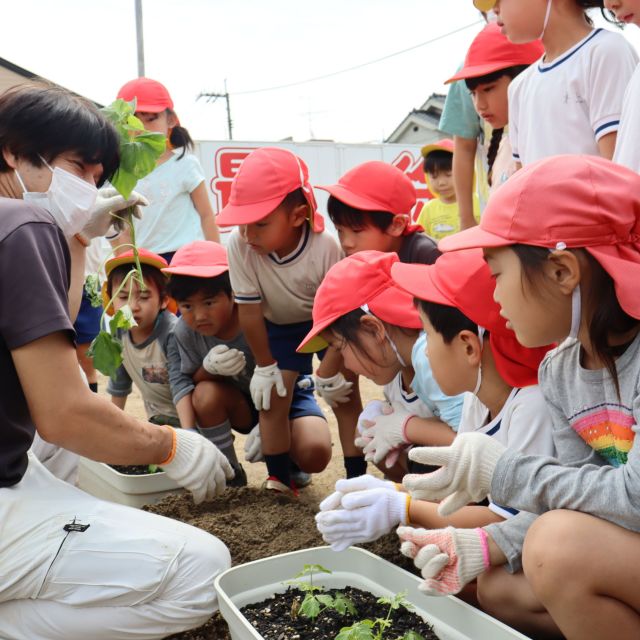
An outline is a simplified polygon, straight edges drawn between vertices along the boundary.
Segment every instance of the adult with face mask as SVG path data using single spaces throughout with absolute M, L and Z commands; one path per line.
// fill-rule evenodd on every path
M 212 579 L 230 564 L 229 552 L 219 540 L 193 527 L 134 509 L 101 501 L 53 477 L 28 450 L 36 429 L 45 440 L 93 459 L 116 464 L 161 464 L 168 475 L 192 492 L 197 502 L 221 492 L 232 472 L 223 454 L 201 435 L 134 419 L 88 389 L 81 377 L 74 350 L 68 293 L 73 242 L 82 244 L 95 219 L 95 191 L 118 167 L 118 133 L 90 103 L 59 88 L 25 84 L 0 96 L 0 183 L 3 193 L 13 192 L 14 198 L 0 197 L 0 427 L 3 442 L 0 452 L 0 637 L 9 640 L 78 638 L 89 633 L 95 639 L 161 638 L 202 624 L 218 607 Z

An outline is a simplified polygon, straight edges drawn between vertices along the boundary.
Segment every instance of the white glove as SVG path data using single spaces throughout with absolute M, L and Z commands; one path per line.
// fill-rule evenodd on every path
M 407 511 L 410 498 L 408 494 L 400 492 L 395 489 L 377 488 L 345 494 L 342 499 L 342 508 L 329 511 L 322 511 L 316 514 L 316 524 L 325 541 L 330 544 L 334 551 L 342 551 L 353 544 L 372 541 L 387 533 L 398 524 L 407 522 Z
M 339 404 L 348 402 L 351 394 L 353 383 L 347 380 L 340 371 L 335 375 L 328 378 L 323 378 L 317 375 L 314 376 L 315 386 L 318 393 L 327 403 L 330 407 L 335 408 Z
M 406 556 L 414 559 L 414 563 L 425 579 L 419 586 L 420 590 L 431 596 L 451 595 L 459 592 L 466 584 L 474 579 L 490 566 L 486 531 L 482 529 L 456 529 L 452 527 L 435 530 L 416 529 L 402 526 L 396 530 L 402 542 L 400 550 Z
M 445 518 L 469 503 L 482 501 L 489 494 L 492 477 L 498 461 L 506 448 L 494 438 L 480 433 L 463 433 L 455 437 L 452 445 L 445 447 L 414 447 L 409 453 L 409 459 L 422 464 L 442 466 L 439 470 L 426 474 L 409 474 L 404 476 L 403 485 L 416 499 L 443 500 L 438 507 L 438 513 Z
M 246 439 L 244 444 L 245 460 L 251 463 L 256 463 L 264 460 L 261 445 L 261 440 L 259 424 L 251 430 Z
M 368 474 L 365 474 L 354 478 L 337 480 L 335 487 L 335 492 L 331 494 L 320 503 L 319 508 L 322 511 L 326 511 L 336 509 L 340 507 L 342 498 L 345 494 L 349 493 L 381 488 L 393 490 L 399 490 L 398 485 L 392 481 L 384 480 Z
M 415 416 L 399 406 L 395 406 L 392 413 L 384 413 L 375 418 L 375 420 L 364 423 L 363 439 L 369 439 L 363 450 L 366 460 L 378 464 L 387 457 L 387 468 L 394 465 L 400 449 L 410 443 L 405 434 L 406 423 Z M 391 452 L 395 452 L 393 456 L 388 456 Z
M 209 374 L 229 377 L 238 375 L 245 369 L 246 363 L 246 359 L 245 354 L 241 351 L 223 344 L 218 344 L 211 349 L 204 358 L 202 364 L 203 367 Z
M 88 220 L 80 232 L 88 240 L 105 235 L 112 224 L 116 230 L 121 232 L 125 226 L 124 220 L 116 215 L 123 210 L 134 205 L 133 214 L 136 218 L 141 218 L 140 206 L 145 206 L 149 204 L 146 198 L 137 192 L 133 191 L 127 200 L 113 187 L 109 186 L 100 189 Z
M 232 479 L 235 474 L 226 457 L 214 444 L 198 433 L 181 429 L 174 429 L 175 447 L 175 453 L 170 462 L 161 465 L 167 475 L 192 493 L 196 504 L 221 494 L 226 489 L 226 481 Z
M 286 388 L 284 384 L 281 372 L 276 361 L 273 364 L 261 367 L 256 365 L 253 375 L 250 382 L 250 394 L 255 406 L 258 411 L 263 410 L 268 411 L 270 408 L 271 390 L 275 385 L 278 396 L 282 397 L 286 397 Z
M 372 425 L 375 419 L 380 415 L 393 412 L 393 408 L 388 402 L 379 400 L 371 400 L 364 408 L 358 418 L 357 427 L 358 435 L 353 442 L 358 448 L 363 449 L 369 443 L 370 438 L 364 436 L 366 429 Z

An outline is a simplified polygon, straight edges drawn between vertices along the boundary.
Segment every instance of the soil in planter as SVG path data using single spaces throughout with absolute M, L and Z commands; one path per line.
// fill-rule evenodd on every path
M 275 555 L 325 544 L 315 525 L 314 517 L 318 508 L 317 500 L 308 499 L 303 491 L 298 499 L 253 488 L 228 489 L 221 497 L 196 506 L 188 494 L 169 496 L 157 504 L 146 506 L 145 510 L 179 520 L 200 528 L 220 538 L 229 548 L 233 564 L 237 565 Z M 358 545 L 413 573 L 418 573 L 411 561 L 400 554 L 397 536 L 393 533 L 372 543 Z M 205 625 L 197 629 L 172 636 L 172 640 L 231 640 L 226 624 L 218 613 Z
M 286 592 L 242 608 L 242 613 L 266 640 L 298 640 L 314 638 L 312 640 L 334 640 L 342 627 L 350 626 L 359 621 L 367 619 L 372 620 L 379 618 L 386 619 L 390 606 L 377 603 L 378 597 L 368 592 L 349 587 L 339 591 L 352 601 L 357 611 L 357 615 L 342 615 L 333 610 L 324 610 L 314 621 L 300 615 L 292 616 L 292 607 L 298 607 L 305 595 L 296 588 L 289 588 Z M 390 619 L 391 623 L 384 634 L 385 638 L 396 639 L 402 637 L 407 631 L 414 631 L 421 634 L 427 640 L 437 640 L 438 636 L 433 631 L 431 626 L 415 613 L 402 607 L 392 612 Z M 325 592 L 334 597 L 338 590 L 330 589 Z
M 127 475 L 137 476 L 144 475 L 152 475 L 162 470 L 158 468 L 153 473 L 149 471 L 149 465 L 129 465 L 125 466 L 121 465 L 108 465 L 113 469 L 118 472 Z

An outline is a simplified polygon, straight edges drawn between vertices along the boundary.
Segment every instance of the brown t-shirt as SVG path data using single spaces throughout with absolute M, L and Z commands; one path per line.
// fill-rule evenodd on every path
M 20 481 L 27 467 L 27 451 L 33 439 L 35 430 L 13 361 L 10 351 L 57 331 L 64 331 L 72 342 L 74 336 L 73 327 L 68 315 L 68 292 L 70 272 L 70 258 L 65 238 L 51 216 L 46 210 L 21 200 L 0 198 L 0 487 L 12 486 Z

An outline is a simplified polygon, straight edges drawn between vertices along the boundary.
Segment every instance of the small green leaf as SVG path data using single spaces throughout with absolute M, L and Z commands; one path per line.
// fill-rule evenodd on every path
M 317 617 L 320 611 L 320 605 L 315 596 L 307 594 L 300 608 L 299 613 L 305 617 L 309 618 L 313 620 Z
M 91 303 L 92 307 L 102 307 L 102 299 L 100 282 L 98 274 L 89 274 L 85 281 L 84 289 Z
M 120 308 L 111 319 L 109 323 L 111 334 L 115 336 L 118 329 L 128 330 L 134 327 L 138 325 L 134 318 L 130 306 L 127 304 Z
M 326 607 L 330 608 L 334 608 L 334 599 L 331 595 L 327 594 L 320 594 L 314 597 L 323 605 Z
M 420 634 L 414 631 L 407 631 L 409 632 L 405 633 L 401 640 L 425 640 L 423 636 Z
M 350 599 L 340 592 L 337 592 L 334 598 L 334 609 L 343 616 L 348 612 L 352 615 L 357 615 L 357 611 L 351 599 Z
M 148 466 L 148 470 L 151 475 L 160 471 L 160 467 L 158 465 L 154 464 L 149 464 Z
M 122 344 L 109 333 L 105 331 L 101 331 L 92 342 L 88 352 L 89 357 L 93 358 L 93 364 L 95 368 L 106 376 L 113 377 L 122 362 Z
M 339 633 L 334 640 L 375 640 L 375 638 L 372 630 L 374 626 L 374 622 L 370 620 L 363 620 L 351 626 L 341 628 Z
M 327 569 L 321 565 L 317 564 L 305 564 L 302 571 L 295 576 L 296 578 L 314 574 L 315 573 L 324 573 L 331 574 L 332 572 L 331 570 Z

